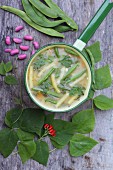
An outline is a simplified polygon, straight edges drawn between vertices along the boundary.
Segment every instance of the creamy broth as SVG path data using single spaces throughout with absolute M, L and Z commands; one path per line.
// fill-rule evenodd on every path
M 36 101 L 40 103 L 41 105 L 51 109 L 64 109 L 72 107 L 75 103 L 79 103 L 79 102 L 84 96 L 89 87 L 89 72 L 85 62 L 78 52 L 66 46 L 57 46 L 57 45 L 53 47 L 51 46 L 45 50 L 41 50 L 38 54 L 36 54 L 32 61 L 30 63 L 28 70 L 27 78 L 28 80 L 28 85 L 31 93 L 34 97 Z

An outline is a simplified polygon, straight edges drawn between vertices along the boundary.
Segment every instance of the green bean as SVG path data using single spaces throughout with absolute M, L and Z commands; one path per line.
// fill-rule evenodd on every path
M 74 30 L 71 28 L 72 27 L 61 25 L 57 25 L 59 26 L 54 27 L 55 30 L 61 33 L 63 32 L 72 31 Z
M 31 4 L 30 4 L 28 0 L 22 0 L 22 2 L 24 9 L 26 13 L 32 21 L 33 21 L 37 24 L 45 27 L 55 27 L 55 26 L 60 24 L 66 21 L 63 20 L 55 21 L 52 22 L 47 19 L 46 23 L 45 21 L 43 21 L 42 17 L 41 17 L 38 15 L 37 14 L 34 9 L 33 9 Z
M 51 91 L 47 91 L 47 94 L 58 98 L 62 97 L 62 95 L 58 93 Z
M 65 52 L 66 52 L 72 55 L 77 56 L 79 55 L 74 51 L 68 48 L 64 48 Z
M 73 81 L 74 81 L 82 76 L 86 71 L 86 69 L 84 70 L 78 74 L 74 76 L 69 80 L 65 83 L 69 83 Z
M 42 22 L 43 22 L 42 25 L 43 23 L 42 27 L 44 24 L 44 27 L 50 27 L 48 28 L 52 27 L 55 27 L 59 25 L 60 24 L 66 22 L 63 20 L 51 21 L 46 18 L 40 11 L 33 6 L 32 5 L 33 10 L 34 10 L 38 17 L 40 17 Z M 53 29 L 57 30 L 55 28 Z
M 39 87 L 34 87 L 33 86 L 32 91 L 39 92 L 41 92 L 47 95 L 48 95 L 58 98 L 62 97 L 62 95 L 57 93 L 53 91 L 45 91 Z
M 38 82 L 38 85 L 40 85 L 49 78 L 51 74 L 55 71 L 55 68 L 51 68 L 48 73 L 41 78 Z
M 67 16 L 64 11 L 61 10 L 57 5 L 58 4 L 56 4 L 51 0 L 44 0 L 50 8 L 54 10 L 57 14 L 58 16 L 65 20 L 66 23 L 72 28 L 76 30 L 78 30 L 78 26 L 77 25 L 74 21 L 74 20 Z M 32 1 L 33 0 L 31 0 L 31 1 Z
M 63 80 L 64 80 L 68 77 L 69 77 L 72 72 L 79 66 L 79 63 L 77 63 L 73 65 L 67 72 L 62 79 Z
M 32 21 L 33 21 L 37 24 L 43 26 L 44 26 L 43 23 L 42 19 L 40 19 L 42 18 L 37 15 L 36 14 L 32 7 L 32 6 L 29 2 L 28 0 L 22 0 L 22 2 L 24 9 L 26 13 Z
M 89 56 L 91 61 L 92 66 L 91 70 L 92 68 L 92 73 L 93 83 L 95 83 L 95 63 L 94 58 L 92 54 L 89 49 L 85 49 L 87 52 Z
M 47 21 L 48 21 L 48 20 L 43 13 L 40 12 L 36 7 L 32 5 L 33 10 L 34 8 L 35 13 L 38 13 L 36 14 L 42 18 L 42 20 Z
M 51 36 L 60 37 L 64 38 L 64 35 L 54 30 L 55 29 L 45 28 L 40 26 L 31 21 L 31 20 L 26 14 L 26 13 L 18 9 L 8 6 L 0 6 L 1 9 L 5 10 L 14 14 L 18 16 L 22 19 L 28 24 L 32 27 L 41 32 Z
M 55 55 L 56 53 L 57 58 L 60 58 L 59 52 L 57 47 L 55 47 L 54 49 Z
M 47 102 L 49 102 L 53 104 L 57 104 L 57 101 L 52 99 L 53 98 L 48 98 L 44 101 Z
M 37 92 L 38 91 L 43 92 L 43 89 L 42 89 L 38 87 L 34 87 L 33 86 L 32 91 L 36 91 Z
M 47 6 L 39 0 L 29 0 L 32 5 L 34 6 L 41 12 L 45 15 L 51 18 L 57 18 L 58 16 L 55 10 L 54 12 L 54 9 L 52 9 Z

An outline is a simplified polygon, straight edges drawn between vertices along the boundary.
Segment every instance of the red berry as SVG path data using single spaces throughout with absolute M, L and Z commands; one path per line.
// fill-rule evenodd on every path
M 53 132 L 56 130 L 53 129 L 49 130 L 49 134 L 53 133 Z
M 53 129 L 49 131 L 49 134 L 52 136 L 56 131 Z
M 51 136 L 55 137 L 56 135 L 56 133 L 55 133 Z
M 56 136 L 56 131 L 54 130 L 51 134 L 51 136 L 54 136 L 52 137 Z
M 48 129 L 49 131 L 54 128 L 53 127 L 52 125 L 51 125 L 50 124 Z
M 45 124 L 44 127 L 44 129 L 48 129 L 49 128 L 49 124 Z

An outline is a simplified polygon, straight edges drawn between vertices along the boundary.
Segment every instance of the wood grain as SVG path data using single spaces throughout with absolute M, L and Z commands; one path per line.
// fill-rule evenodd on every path
M 68 151 L 68 147 L 62 150 L 58 150 L 54 152 L 50 155 L 49 160 L 47 167 L 45 167 L 32 160 L 28 161 L 26 164 L 22 165 L 21 161 L 19 156 L 15 154 L 10 156 L 5 160 L 1 154 L 0 157 L 0 170 L 112 170 L 113 168 L 113 110 L 102 112 L 96 109 L 95 113 L 96 119 L 96 126 L 94 132 L 90 134 L 93 138 L 99 141 L 99 143 L 96 147 L 83 157 L 75 158 L 70 156 Z M 17 61 L 15 57 L 11 57 L 3 52 L 6 46 L 4 42 L 6 35 L 10 35 L 12 37 L 22 37 L 26 34 L 30 34 L 35 37 L 35 39 L 39 41 L 41 47 L 46 44 L 63 41 L 66 43 L 73 44 L 78 36 L 79 36 L 87 24 L 101 4 L 102 4 L 103 0 L 83 0 L 79 1 L 71 0 L 55 0 L 60 7 L 71 17 L 79 24 L 79 32 L 71 32 L 65 33 L 65 39 L 52 38 L 37 31 L 31 28 L 20 19 L 16 16 L 7 12 L 0 10 L 0 61 L 7 61 L 11 60 L 17 68 L 14 73 L 18 79 L 21 79 L 22 84 L 21 84 L 23 99 L 25 103 L 25 107 L 37 107 L 29 98 L 26 92 L 24 85 L 24 70 L 27 63 L 30 57 L 30 52 L 27 53 L 28 57 L 25 61 Z M 97 40 L 101 41 L 101 48 L 103 52 L 103 59 L 101 63 L 97 64 L 97 68 L 104 65 L 108 63 L 110 65 L 112 76 L 113 78 L 113 16 L 113 10 L 112 10 L 97 31 L 89 43 L 90 44 Z M 4 120 L 5 114 L 10 108 L 14 107 L 13 101 L 13 97 L 18 96 L 19 94 L 20 85 L 12 87 L 5 85 L 3 81 L 3 77 L 0 76 L 0 128 L 4 128 Z M 61 114 L 56 114 L 56 118 L 61 118 L 65 120 L 70 120 L 72 115 L 77 112 L 83 109 L 90 108 L 91 106 L 90 102 L 87 102 L 78 108 L 70 112 Z M 22 9 L 21 0 L 10 0 L 12 1 L 4 0 L 5 1 L 0 0 L 0 5 L 9 5 L 17 8 Z M 101 91 L 96 92 L 96 95 L 103 93 L 109 97 L 113 98 L 113 86 L 109 88 Z M 25 30 L 21 31 L 21 35 L 14 32 L 15 26 L 21 25 L 21 24 L 25 26 Z M 19 47 L 13 44 L 12 47 Z M 25 43 L 29 45 L 31 43 L 27 42 Z M 49 144 L 49 138 L 48 141 Z

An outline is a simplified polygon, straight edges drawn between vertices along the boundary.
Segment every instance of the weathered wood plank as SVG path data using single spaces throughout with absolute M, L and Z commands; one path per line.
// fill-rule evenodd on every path
M 96 126 L 94 132 L 90 135 L 100 142 L 91 152 L 82 157 L 78 158 L 74 158 L 69 156 L 68 150 L 67 146 L 65 149 L 56 151 L 50 155 L 49 160 L 47 167 L 40 165 L 34 161 L 29 161 L 23 166 L 21 162 L 19 156 L 15 155 L 10 156 L 5 160 L 0 154 L 0 170 L 112 170 L 113 168 L 113 110 L 102 112 L 96 109 Z M 36 40 L 38 40 L 41 46 L 54 42 L 63 41 L 67 43 L 72 44 L 80 34 L 94 14 L 104 0 L 84 0 L 78 1 L 68 0 L 62 1 L 55 0 L 61 8 L 73 18 L 79 25 L 79 29 L 78 33 L 72 32 L 65 33 L 65 38 L 64 40 L 56 38 L 52 38 L 45 35 L 31 28 L 27 25 L 20 19 L 12 14 L 0 10 L 0 61 L 7 61 L 12 60 L 14 65 L 15 65 L 19 68 L 16 71 L 16 76 L 22 80 L 22 92 L 26 107 L 31 106 L 37 107 L 29 98 L 25 90 L 23 79 L 23 75 L 25 66 L 27 61 L 30 57 L 29 52 L 27 60 L 23 61 L 16 61 L 15 57 L 10 57 L 3 52 L 5 46 L 4 39 L 6 35 L 10 35 L 12 37 L 22 37 L 26 34 L 30 34 L 34 36 Z M 98 30 L 89 43 L 90 44 L 96 40 L 98 40 L 101 42 L 101 46 L 103 53 L 103 61 L 96 67 L 102 66 L 106 64 L 110 64 L 112 76 L 113 78 L 113 42 L 112 38 L 113 34 L 113 9 Z M 0 75 L 0 128 L 4 127 L 4 118 L 6 111 L 13 107 L 14 107 L 13 101 L 13 97 L 19 95 L 19 86 L 15 87 L 9 87 L 3 83 L 3 79 Z M 91 107 L 89 101 L 78 108 L 68 113 L 60 114 L 56 114 L 56 118 L 61 118 L 65 120 L 69 120 L 74 113 L 80 110 L 85 109 Z M 20 0 L 16 1 L 15 0 L 9 1 L 5 0 L 0 2 L 0 5 L 10 5 L 18 8 L 22 8 L 21 2 Z M 113 85 L 108 89 L 102 91 L 97 92 L 97 94 L 103 93 L 113 98 Z M 15 26 L 20 24 L 25 25 L 25 30 L 21 32 L 21 36 L 19 33 L 15 33 L 14 30 Z M 102 141 L 103 138 L 106 141 Z

